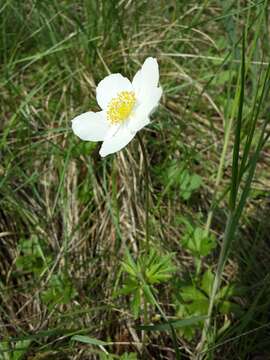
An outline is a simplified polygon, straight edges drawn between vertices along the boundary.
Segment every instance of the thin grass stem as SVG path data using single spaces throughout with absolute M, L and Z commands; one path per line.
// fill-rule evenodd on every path
M 149 170 L 149 166 L 147 154 L 146 149 L 144 145 L 143 139 L 141 137 L 139 133 L 137 135 L 140 146 L 142 151 L 144 163 L 145 179 L 145 232 L 146 248 L 146 252 L 148 253 L 150 248 L 149 235 L 149 185 L 149 175 L 150 177 Z

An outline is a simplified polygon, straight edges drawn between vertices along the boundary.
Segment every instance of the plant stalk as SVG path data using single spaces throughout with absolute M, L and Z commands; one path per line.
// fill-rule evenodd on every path
M 145 181 L 145 232 L 146 248 L 146 252 L 148 253 L 150 248 L 149 237 L 149 176 L 150 178 L 149 169 L 149 164 L 146 149 L 144 145 L 143 139 L 141 137 L 138 132 L 137 136 L 142 151 L 144 163 Z

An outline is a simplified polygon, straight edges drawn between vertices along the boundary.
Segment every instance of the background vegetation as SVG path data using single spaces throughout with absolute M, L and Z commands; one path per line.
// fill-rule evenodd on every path
M 268 121 L 269 115 L 269 30 L 267 1 L 105 0 L 68 1 L 64 0 L 1 0 L 0 5 L 0 158 L 0 359 L 173 359 L 180 358 L 247 359 L 270 359 L 270 312 L 269 164 Z M 95 85 L 110 72 L 120 72 L 131 79 L 147 56 L 157 57 L 160 67 L 160 80 L 164 93 L 160 107 L 153 116 L 152 124 L 141 132 L 150 164 L 150 250 L 145 246 L 145 178 L 142 152 L 137 138 L 122 152 L 102 160 L 98 154 L 99 144 L 79 141 L 71 131 L 70 120 L 81 112 L 98 109 L 95 98 Z M 219 268 L 223 276 L 219 289 L 213 297 L 213 284 L 222 242 L 228 238 Z M 213 313 L 209 321 L 209 300 L 213 302 Z

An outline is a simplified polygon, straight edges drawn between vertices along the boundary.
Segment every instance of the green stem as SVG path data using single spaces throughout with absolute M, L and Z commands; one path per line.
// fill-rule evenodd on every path
M 141 137 L 138 132 L 137 136 L 142 152 L 144 161 L 145 179 L 145 232 L 146 244 L 146 248 L 147 254 L 149 251 L 149 246 L 150 248 L 149 239 L 149 175 L 149 166 L 147 154 L 146 149 L 144 145 L 144 143 Z
M 207 236 L 209 233 L 213 216 L 214 208 L 216 201 L 217 189 L 218 189 L 223 176 L 223 172 L 225 161 L 225 159 L 228 147 L 230 135 L 231 130 L 233 122 L 233 116 L 232 116 L 227 127 L 224 139 L 224 143 L 220 160 L 219 165 L 218 171 L 215 183 L 215 189 L 216 189 L 213 197 L 212 204 L 211 208 L 208 214 L 206 225 L 206 230 Z
M 203 349 L 210 327 L 212 314 L 215 302 L 215 299 L 220 286 L 222 275 L 224 268 L 225 263 L 227 259 L 227 253 L 228 245 L 233 235 L 231 231 L 232 227 L 233 217 L 234 219 L 234 213 L 230 213 L 229 217 L 227 221 L 224 236 L 221 247 L 220 255 L 219 256 L 217 268 L 213 284 L 209 301 L 208 314 L 207 318 L 205 321 L 203 329 L 202 334 L 201 340 L 197 349 L 198 355 L 198 359 L 202 358 L 200 353 Z

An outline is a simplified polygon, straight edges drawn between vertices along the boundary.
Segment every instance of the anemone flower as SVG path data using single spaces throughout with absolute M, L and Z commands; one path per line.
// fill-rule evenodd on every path
M 75 134 L 83 140 L 90 141 L 103 141 L 100 151 L 102 157 L 116 152 L 122 149 L 133 139 L 137 132 L 150 123 L 150 115 L 157 106 L 162 94 L 162 88 L 158 87 L 159 77 L 159 72 L 157 60 L 149 56 L 145 61 L 141 68 L 135 75 L 131 83 L 126 77 L 118 73 L 112 74 L 104 78 L 98 85 L 96 89 L 96 96 L 97 102 L 102 110 L 98 112 L 86 112 L 76 117 L 72 121 L 72 128 Z

